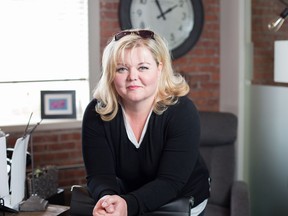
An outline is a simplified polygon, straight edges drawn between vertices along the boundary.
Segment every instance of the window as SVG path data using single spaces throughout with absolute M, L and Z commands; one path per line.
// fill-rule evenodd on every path
M 89 66 L 88 35 L 88 0 L 0 0 L 0 24 L 1 28 L 0 41 L 0 93 L 1 97 L 0 116 L 0 127 L 12 125 L 22 125 L 27 123 L 31 113 L 35 122 L 40 121 L 41 116 L 40 90 L 76 90 L 76 99 L 77 119 L 81 119 L 83 111 L 89 100 L 90 93 L 89 86 Z

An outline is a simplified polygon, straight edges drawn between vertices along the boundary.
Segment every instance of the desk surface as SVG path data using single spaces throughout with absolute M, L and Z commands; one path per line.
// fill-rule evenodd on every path
M 70 211 L 68 211 L 70 207 L 68 206 L 55 205 L 49 204 L 46 210 L 47 211 L 33 212 L 28 212 L 10 213 L 6 212 L 5 215 L 6 216 L 51 216 L 66 215 L 65 213 Z

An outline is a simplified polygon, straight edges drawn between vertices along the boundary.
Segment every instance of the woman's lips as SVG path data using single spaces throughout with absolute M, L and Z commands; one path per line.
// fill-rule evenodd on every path
M 132 86 L 131 86 L 126 87 L 130 90 L 135 90 L 140 88 L 140 86 L 134 85 Z

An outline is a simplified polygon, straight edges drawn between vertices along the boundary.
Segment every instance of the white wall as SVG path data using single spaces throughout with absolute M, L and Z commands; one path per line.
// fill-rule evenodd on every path
M 252 213 L 256 216 L 260 215 L 263 216 L 284 216 L 288 215 L 288 88 L 283 87 L 263 86 L 254 86 L 251 87 L 251 97 L 250 108 L 251 114 L 250 123 L 251 133 L 250 145 L 250 184 L 252 203 Z
M 249 97 L 249 93 L 247 90 L 250 85 L 250 77 L 252 65 L 251 64 L 252 55 L 251 34 L 251 0 L 222 0 L 220 3 L 220 111 L 232 112 L 238 116 L 238 137 L 236 147 L 236 152 L 237 156 L 236 161 L 236 178 L 248 181 L 248 166 L 249 168 L 248 154 L 249 154 L 246 137 L 249 132 L 247 129 L 246 106 L 246 102 Z

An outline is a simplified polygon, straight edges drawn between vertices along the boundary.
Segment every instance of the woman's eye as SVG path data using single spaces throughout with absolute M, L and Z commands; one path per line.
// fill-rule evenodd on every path
M 124 67 L 120 67 L 116 69 L 116 72 L 121 73 L 125 72 L 127 69 Z
M 140 69 L 138 70 L 143 71 L 150 69 L 149 68 L 145 66 L 142 66 L 138 68 Z

